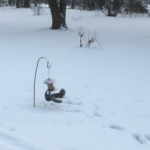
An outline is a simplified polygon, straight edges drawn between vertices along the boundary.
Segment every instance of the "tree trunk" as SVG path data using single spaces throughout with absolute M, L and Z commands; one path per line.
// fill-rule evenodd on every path
M 13 5 L 12 4 L 11 0 L 8 1 L 9 5 Z
M 16 8 L 20 8 L 21 4 L 21 0 L 16 0 Z
M 105 0 L 98 0 L 98 4 L 99 8 L 101 8 L 102 10 L 102 8 L 105 4 Z
M 61 18 L 61 23 L 63 27 L 67 28 L 66 21 L 66 8 L 67 0 L 60 0 L 60 9 L 59 7 Z
M 119 1 L 121 0 L 113 0 L 112 3 L 112 4 L 107 1 L 106 2 L 105 8 L 108 10 L 108 15 L 106 16 L 111 16 L 116 17 L 119 12 L 120 12 L 123 7 L 122 8 L 123 2 L 123 0 Z
M 51 10 L 52 18 L 52 27 L 50 28 L 55 29 L 60 29 L 61 25 L 62 26 L 66 28 L 67 28 L 66 21 L 65 23 L 66 13 L 66 6 L 67 0 L 60 0 L 60 4 L 59 6 L 61 7 L 58 7 L 58 5 L 57 0 L 48 0 L 50 9 Z
M 124 1 L 122 0 L 121 1 L 117 0 L 112 0 L 116 2 L 114 3 L 113 8 L 113 15 L 116 16 L 117 16 L 117 15 L 119 12 L 119 10 L 120 12 L 123 7 L 122 6 Z
M 129 4 L 132 4 L 133 2 L 133 0 L 129 0 Z
M 30 0 L 24 0 L 24 7 L 26 8 L 30 8 Z
M 113 0 L 113 12 L 115 12 L 118 8 L 118 0 Z
M 113 16 L 111 11 L 110 6 L 107 0 L 106 7 L 108 11 L 108 16 Z
M 34 0 L 34 6 L 37 6 L 37 0 Z
M 71 10 L 72 9 L 74 9 L 74 1 L 76 0 L 72 0 Z

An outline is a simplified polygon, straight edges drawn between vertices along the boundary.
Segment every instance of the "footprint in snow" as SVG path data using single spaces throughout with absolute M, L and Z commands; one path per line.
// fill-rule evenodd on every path
M 117 125 L 110 125 L 110 128 L 113 129 L 123 131 L 125 129 Z
M 0 141 L 2 141 L 10 145 L 12 145 L 13 148 L 15 145 L 16 149 L 20 148 L 18 149 L 31 150 L 42 150 L 40 149 L 35 146 L 29 144 L 21 140 L 14 137 L 8 135 L 4 133 L 0 132 Z
M 98 112 L 99 108 L 99 107 L 94 104 L 94 109 L 95 109 L 93 113 L 94 116 L 97 117 L 102 117 L 102 115 Z
M 141 136 L 137 134 L 133 134 L 133 137 L 137 142 L 141 144 L 145 144 L 146 142 Z
M 67 112 L 71 112 L 78 113 L 82 112 L 78 109 L 73 109 L 71 110 L 64 110 Z
M 17 129 L 15 127 L 11 127 L 7 130 L 11 131 L 15 131 Z
M 145 137 L 149 142 L 150 140 L 150 135 L 147 135 L 146 133 Z
M 73 102 L 73 104 L 78 105 L 82 105 L 82 102 Z
M 82 105 L 82 102 L 78 102 L 69 101 L 65 102 L 68 104 L 77 105 Z
M 93 115 L 97 117 L 102 117 L 102 115 L 97 112 L 93 112 L 95 113 Z

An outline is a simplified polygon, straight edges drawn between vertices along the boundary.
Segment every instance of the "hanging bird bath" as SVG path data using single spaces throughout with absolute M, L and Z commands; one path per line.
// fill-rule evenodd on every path
M 50 78 L 49 77 L 49 70 L 51 66 L 50 64 L 49 66 L 49 60 L 48 62 L 47 58 L 43 57 L 40 57 L 37 62 L 36 71 L 35 71 L 34 86 L 34 108 L 35 106 L 35 87 L 36 77 L 38 65 L 40 59 L 42 59 L 42 58 L 47 60 L 48 75 L 48 80 L 47 78 L 44 82 L 44 84 L 47 84 L 48 88 L 45 93 L 45 99 L 48 101 L 52 101 L 57 103 L 61 103 L 62 101 L 55 98 L 62 98 L 65 94 L 65 90 L 63 89 L 61 89 L 59 93 L 55 93 L 51 94 L 51 92 L 55 90 L 55 88 L 53 84 L 53 83 L 56 81 Z

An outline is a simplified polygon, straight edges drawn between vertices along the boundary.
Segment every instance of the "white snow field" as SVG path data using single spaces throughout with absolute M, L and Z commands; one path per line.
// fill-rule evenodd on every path
M 70 30 L 51 30 L 51 17 L 49 8 L 45 8 L 45 15 L 38 16 L 34 16 L 31 9 L 0 8 L 0 150 L 150 150 L 150 18 L 146 17 L 125 17 L 121 16 L 115 17 L 109 17 L 91 12 L 72 10 L 67 10 L 66 21 Z M 57 87 L 57 93 L 63 87 L 66 91 L 65 97 L 61 99 L 64 103 L 47 102 L 43 96 L 48 87 L 42 82 L 48 78 L 47 61 L 40 59 L 36 81 L 36 108 L 33 107 L 33 90 L 35 70 L 38 58 L 44 56 L 50 61 L 51 66 L 50 73 L 50 77 L 56 79 L 55 87 Z M 89 31 L 92 35 L 96 30 L 102 49 L 95 43 L 89 48 L 84 47 L 80 48 L 80 38 L 78 34 L 78 29 L 82 26 L 85 30 L 85 35 Z

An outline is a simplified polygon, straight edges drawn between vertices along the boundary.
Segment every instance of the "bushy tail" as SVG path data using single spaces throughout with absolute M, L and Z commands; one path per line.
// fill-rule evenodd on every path
M 60 98 L 64 97 L 65 93 L 66 93 L 64 89 L 61 89 L 59 93 L 55 93 L 50 95 L 55 98 Z

